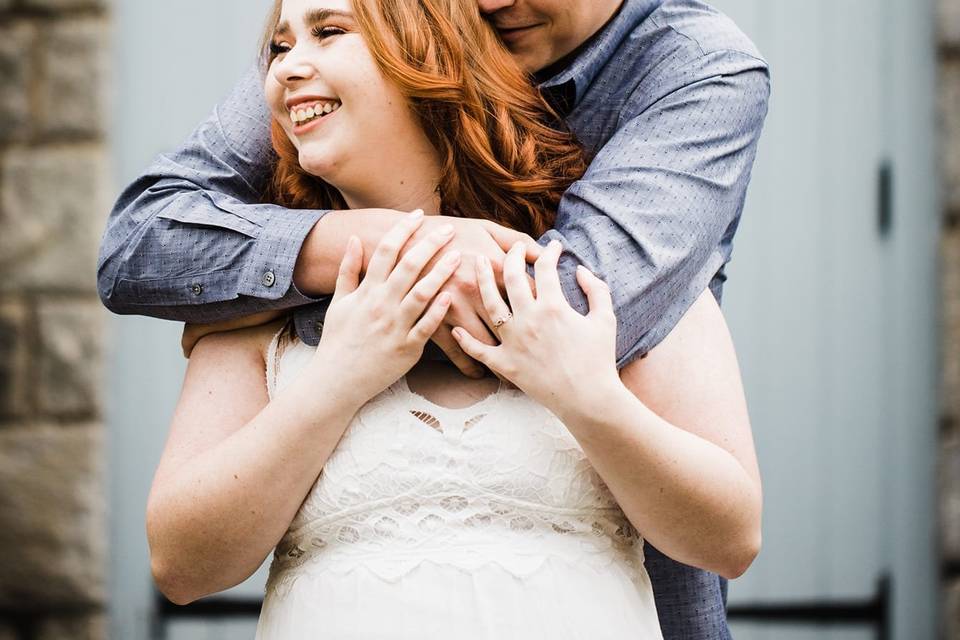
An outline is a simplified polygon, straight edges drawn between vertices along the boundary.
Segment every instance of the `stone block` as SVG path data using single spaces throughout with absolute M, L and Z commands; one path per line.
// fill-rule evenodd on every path
M 940 65 L 939 116 L 941 131 L 940 139 L 944 190 L 944 201 L 949 211 L 960 214 L 960 107 L 960 60 L 946 60 Z
M 106 513 L 104 477 L 103 430 L 102 425 L 88 424 L 69 427 L 38 425 L 0 430 L 0 523 L 0 608 L 92 606 L 103 607 L 106 596 Z
M 39 623 L 34 635 L 35 640 L 106 640 L 108 636 L 108 628 L 106 616 L 102 614 L 87 615 L 47 619 Z
M 937 18 L 938 31 L 937 35 L 941 44 L 952 47 L 960 47 L 960 0 L 938 0 L 938 20 Z
M 38 351 L 35 355 L 38 372 L 35 386 L 37 411 L 44 416 L 58 417 L 91 418 L 99 416 L 101 411 L 103 325 L 106 313 L 95 299 L 87 301 L 41 302 L 38 307 Z
M 0 142 L 9 142 L 26 140 L 30 136 L 32 125 L 31 114 L 30 83 L 36 72 L 36 57 L 27 53 L 36 50 L 36 30 L 32 24 L 24 21 L 16 21 L 0 27 Z
M 30 342 L 27 307 L 21 302 L 13 300 L 0 300 L 0 418 L 5 420 L 25 416 L 29 410 L 28 394 L 30 387 L 30 373 L 32 365 L 28 346 Z
M 107 8 L 110 4 L 110 0 L 20 0 L 20 7 L 54 13 L 66 11 L 86 9 L 102 9 Z
M 43 46 L 39 48 L 41 55 L 43 72 L 38 83 L 34 117 L 38 133 L 46 137 L 70 135 L 95 136 L 104 133 L 108 84 L 107 79 L 109 34 L 106 21 L 96 16 L 55 21 L 42 35 Z
M 942 332 L 941 333 L 941 414 L 949 419 L 948 423 L 955 424 L 960 423 L 960 228 L 943 231 L 940 243 Z
M 9 150 L 0 164 L 0 274 L 0 293 L 45 290 L 95 292 L 97 251 L 109 206 L 107 194 L 109 180 L 106 162 L 106 150 L 93 145 L 81 145 L 47 148 Z
M 947 562 L 960 562 L 960 442 L 953 441 L 941 446 L 938 474 L 939 494 L 939 522 L 942 559 Z

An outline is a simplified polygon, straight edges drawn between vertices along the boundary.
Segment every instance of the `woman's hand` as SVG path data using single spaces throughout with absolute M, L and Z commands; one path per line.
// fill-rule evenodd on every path
M 563 245 L 553 240 L 535 264 L 536 297 L 531 293 L 524 264 L 524 247 L 519 242 L 510 249 L 504 262 L 503 275 L 510 306 L 501 297 L 489 261 L 479 258 L 477 276 L 488 325 L 502 343 L 494 348 L 484 344 L 458 326 L 453 333 L 464 351 L 516 386 L 559 416 L 577 410 L 606 391 L 622 387 L 616 367 L 616 320 L 608 287 L 582 265 L 577 271 L 577 278 L 588 299 L 589 313 L 584 317 L 570 306 L 563 294 L 556 268 Z M 494 326 L 499 319 L 507 319 L 498 327 Z
M 361 282 L 360 275 L 363 263 L 363 247 L 358 237 L 352 236 L 339 270 L 334 294 L 326 315 L 322 335 L 314 360 L 317 366 L 340 372 L 338 393 L 349 394 L 358 407 L 383 390 L 408 371 L 421 357 L 425 344 L 439 327 L 450 304 L 450 294 L 436 294 L 461 262 L 459 252 L 450 252 L 418 281 L 419 275 L 430 260 L 455 235 L 452 227 L 438 229 L 415 245 L 398 261 L 399 253 L 423 222 L 423 211 L 417 211 L 405 218 L 386 234 L 377 246 Z
M 507 251 L 517 242 L 523 243 L 525 250 L 525 260 L 531 263 L 541 255 L 544 249 L 531 236 L 488 220 L 442 216 L 429 216 L 414 239 L 429 233 L 437 226 L 443 224 L 453 224 L 456 230 L 455 239 L 451 242 L 447 251 L 453 248 L 459 249 L 462 257 L 460 266 L 440 290 L 451 295 L 451 303 L 446 316 L 435 334 L 431 338 L 461 372 L 469 377 L 478 378 L 485 376 L 482 366 L 463 351 L 451 332 L 454 327 L 460 326 L 481 342 L 492 346 L 497 344 L 497 339 L 489 330 L 483 319 L 483 305 L 478 286 L 476 264 L 479 257 L 484 254 L 491 262 L 497 281 L 501 284 L 502 265 Z M 431 267 L 435 261 L 442 259 L 442 254 L 437 254 L 426 267 Z M 525 274 L 529 287 L 533 287 L 533 280 Z

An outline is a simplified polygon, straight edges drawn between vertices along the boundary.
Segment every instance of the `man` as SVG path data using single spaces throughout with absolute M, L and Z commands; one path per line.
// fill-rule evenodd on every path
M 591 162 L 587 174 L 569 189 L 559 208 L 555 228 L 536 241 L 542 246 L 555 238 L 565 246 L 559 272 L 569 302 L 585 313 L 588 304 L 575 279 L 575 267 L 582 262 L 610 286 L 618 318 L 617 363 L 620 368 L 658 345 L 707 285 L 719 300 L 766 110 L 770 86 L 767 66 L 749 40 L 726 17 L 697 0 L 478 0 L 479 7 L 587 149 Z M 360 235 L 367 256 L 399 214 L 390 210 L 294 211 L 258 203 L 272 160 L 260 72 L 253 69 L 179 151 L 159 157 L 150 170 L 123 191 L 111 215 L 101 249 L 97 284 L 105 306 L 118 313 L 137 313 L 224 328 L 244 316 L 294 307 L 298 334 L 308 344 L 318 343 L 324 311 L 348 236 Z M 522 235 L 486 221 L 429 215 L 420 235 L 445 222 L 456 224 L 457 233 L 447 250 L 458 249 L 465 258 L 459 272 L 445 287 L 455 298 L 446 322 L 432 339 L 439 351 L 467 375 L 480 375 L 480 367 L 459 349 L 449 330 L 458 325 L 495 344 L 483 321 L 472 258 L 484 254 L 499 268 L 507 248 Z M 667 559 L 647 543 L 645 553 L 664 638 L 730 638 L 725 619 L 726 579 Z M 529 259 L 540 250 L 530 239 Z

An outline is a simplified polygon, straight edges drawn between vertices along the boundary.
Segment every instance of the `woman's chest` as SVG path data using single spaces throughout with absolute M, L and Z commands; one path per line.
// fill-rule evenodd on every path
M 495 397 L 465 410 L 449 410 L 427 403 L 407 390 L 391 387 L 360 410 L 327 462 L 304 505 L 314 518 L 384 501 L 435 502 L 449 508 L 467 504 L 508 502 L 534 509 L 577 512 L 614 508 L 617 504 L 572 435 L 554 415 L 521 392 L 504 389 Z

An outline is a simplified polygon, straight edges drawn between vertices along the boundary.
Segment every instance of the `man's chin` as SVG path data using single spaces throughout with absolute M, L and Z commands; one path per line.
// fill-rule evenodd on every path
M 526 73 L 533 75 L 552 64 L 543 55 L 536 51 L 525 47 L 517 47 L 515 50 L 508 47 L 508 49 L 515 60 Z

